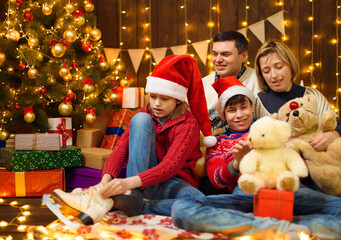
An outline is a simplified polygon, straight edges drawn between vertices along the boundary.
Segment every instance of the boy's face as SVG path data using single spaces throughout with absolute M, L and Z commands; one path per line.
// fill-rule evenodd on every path
M 180 101 L 172 97 L 167 96 L 158 94 L 151 93 L 150 96 L 150 101 L 149 99 L 151 109 L 154 115 L 159 118 L 167 117 L 173 112 L 176 107 L 178 102 L 180 102 Z
M 232 105 L 226 107 L 224 112 L 226 120 L 230 128 L 235 131 L 241 132 L 245 131 L 249 128 L 253 121 L 253 109 L 252 105 L 249 100 L 245 96 L 245 101 L 240 103 L 236 103 Z

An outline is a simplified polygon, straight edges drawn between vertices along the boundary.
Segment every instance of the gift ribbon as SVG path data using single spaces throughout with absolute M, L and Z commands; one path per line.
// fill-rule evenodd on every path
M 27 108 L 24 107 L 23 109 L 24 113 L 25 114 L 34 112 L 33 111 L 33 106 L 32 105 Z
M 116 134 L 116 135 L 120 136 L 124 133 L 124 129 L 120 127 L 107 127 L 107 129 L 105 135 L 112 135 Z
M 69 48 L 69 44 L 67 43 L 66 39 L 63 38 L 58 41 L 58 40 L 51 38 L 50 37 L 50 42 L 49 46 L 53 46 L 58 43 L 62 44 L 67 49 Z
M 15 183 L 16 197 L 21 197 L 26 196 L 25 181 L 25 172 L 15 172 Z
M 66 146 L 66 141 L 70 138 L 72 138 L 72 130 L 70 129 L 66 129 L 66 120 L 65 118 L 61 118 L 61 123 L 56 126 L 57 130 L 51 130 L 48 132 L 53 133 L 58 133 L 62 135 L 62 146 Z
M 85 79 L 81 80 L 84 82 L 82 83 L 87 83 L 90 87 L 94 81 L 95 80 L 90 79 L 89 76 L 86 76 Z
M 94 117 L 96 114 L 96 109 L 95 108 L 91 109 L 88 107 L 86 109 L 86 114 L 92 114 Z
M 74 15 L 77 19 L 78 18 L 84 15 L 80 10 L 76 11 L 75 10 Z

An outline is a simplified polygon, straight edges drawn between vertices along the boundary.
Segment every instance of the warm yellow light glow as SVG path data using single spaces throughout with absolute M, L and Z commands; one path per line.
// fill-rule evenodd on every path
M 207 27 L 214 27 L 214 23 L 215 22 L 211 21 L 210 22 L 209 21 L 207 25 L 209 26 Z
M 315 35 L 312 36 L 315 38 L 317 38 L 319 36 L 315 34 Z
M 244 21 L 240 24 L 243 26 L 247 26 L 248 24 L 248 22 L 246 21 Z
M 8 224 L 6 221 L 0 221 L 0 227 L 6 227 Z
M 12 205 L 17 205 L 19 203 L 17 201 L 13 201 L 9 204 L 11 205 L 14 206 Z
M 3 203 L 4 201 L 4 199 L 0 198 L 0 203 Z
M 312 84 L 311 87 L 315 89 L 317 88 L 317 85 L 316 84 Z
M 314 19 L 311 15 L 308 19 L 309 21 L 313 21 Z
M 121 27 L 122 29 L 126 29 L 126 27 L 124 26 Z
M 17 228 L 18 231 L 25 231 L 27 228 L 27 226 L 25 225 L 19 225 Z
M 318 67 L 320 66 L 320 63 L 315 63 L 315 66 Z
M 146 23 L 145 26 L 148 27 L 149 25 L 149 23 Z
M 289 25 L 289 21 L 288 20 L 284 20 L 284 25 L 288 26 Z
M 279 6 L 283 6 L 283 2 L 281 1 L 279 2 L 278 3 Z
M 183 5 L 179 7 L 182 9 L 186 7 Z
M 331 42 L 332 44 L 336 44 L 338 41 L 336 39 L 332 39 Z
M 314 70 L 314 66 L 312 65 L 310 65 L 309 68 L 310 71 L 313 71 Z
M 312 53 L 312 51 L 310 50 L 306 50 L 305 52 L 307 55 Z
M 288 38 L 285 34 L 283 37 L 282 35 L 282 40 L 285 41 L 289 40 L 288 39 Z
M 188 23 L 186 21 L 185 26 L 188 27 Z
M 127 12 L 125 11 L 121 11 L 122 14 L 125 14 Z
M 22 214 L 25 216 L 27 216 L 31 214 L 29 211 L 24 211 Z
M 145 10 L 149 10 L 149 7 L 146 7 Z
M 305 234 L 307 233 L 301 232 L 300 232 L 299 236 L 300 240 L 309 240 L 310 239 L 309 235 Z
M 338 88 L 338 91 L 341 92 L 341 88 Z
M 186 41 L 189 43 L 191 43 L 191 40 L 189 39 Z
M 250 6 L 246 5 L 246 9 L 249 9 L 249 7 Z
M 22 222 L 26 220 L 26 217 L 25 216 L 21 216 L 17 218 L 18 220 L 18 221 Z
M 149 37 L 146 37 L 146 41 L 150 41 Z
M 216 7 L 213 7 L 210 9 L 215 10 L 216 10 Z

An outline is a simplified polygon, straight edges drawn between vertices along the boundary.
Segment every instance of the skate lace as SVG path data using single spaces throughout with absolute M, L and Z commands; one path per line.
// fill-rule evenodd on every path
M 88 197 L 82 199 L 86 199 L 83 203 L 84 205 L 82 206 L 86 209 L 88 209 L 89 208 L 91 204 L 97 203 L 99 205 L 103 205 L 103 200 L 100 194 L 99 193 L 99 188 L 93 187 L 91 187 L 81 193 L 80 195 L 84 195 L 88 194 Z
M 102 188 L 103 184 L 99 185 L 100 184 L 93 186 L 92 186 L 86 189 L 78 188 L 74 189 L 71 193 L 74 195 L 84 195 L 88 194 L 95 189 L 97 191 Z

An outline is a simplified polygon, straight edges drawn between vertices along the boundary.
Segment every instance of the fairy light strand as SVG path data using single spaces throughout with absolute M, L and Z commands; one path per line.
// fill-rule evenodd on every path
M 309 70 L 310 72 L 310 82 L 312 87 L 315 88 L 316 88 L 315 80 L 314 75 L 314 38 L 315 34 L 314 25 L 314 4 L 313 0 L 310 0 L 311 4 L 311 30 L 311 58 Z
M 335 111 L 338 112 L 339 112 L 339 8 L 340 8 L 339 4 L 339 0 L 337 0 L 336 3 L 336 41 L 337 39 L 336 46 L 336 95 L 335 97 L 336 107 Z

